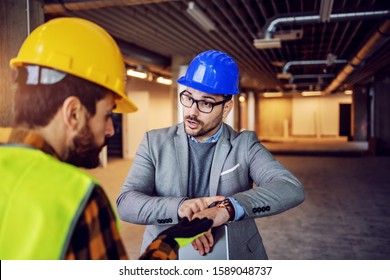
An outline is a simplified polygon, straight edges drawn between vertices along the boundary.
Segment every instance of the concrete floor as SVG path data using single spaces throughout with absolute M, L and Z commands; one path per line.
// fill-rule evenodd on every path
M 298 177 L 304 185 L 306 193 L 306 199 L 304 203 L 291 210 L 272 217 L 258 219 L 257 223 L 263 238 L 270 259 L 281 260 L 293 259 L 298 260 L 349 260 L 390 259 L 390 157 L 374 157 L 362 155 L 367 147 L 363 144 L 359 145 L 340 145 L 344 148 L 337 148 L 340 144 L 329 142 L 316 142 L 302 144 L 293 142 L 285 143 L 280 147 L 281 143 L 263 142 L 275 154 L 276 158 Z M 123 182 L 131 165 L 131 161 L 110 158 L 106 168 L 99 168 L 89 171 L 102 183 L 114 205 Z M 137 259 L 139 254 L 144 226 L 121 222 L 122 227 L 121 232 L 126 248 L 131 259 Z

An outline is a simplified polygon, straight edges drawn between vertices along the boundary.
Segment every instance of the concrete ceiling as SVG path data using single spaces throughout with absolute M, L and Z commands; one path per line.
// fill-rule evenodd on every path
M 372 80 L 373 75 L 390 64 L 390 0 L 343 0 L 339 1 L 317 0 L 199 0 L 192 1 L 182 0 L 110 0 L 44 0 L 45 19 L 63 16 L 74 16 L 91 20 L 105 28 L 117 41 L 129 65 L 141 65 L 166 76 L 172 75 L 171 62 L 174 55 L 191 59 L 198 53 L 207 49 L 219 49 L 232 55 L 238 63 L 241 71 L 241 90 L 272 91 L 279 90 L 285 92 L 308 90 L 321 90 L 328 94 L 368 83 Z M 199 25 L 187 11 L 193 4 L 211 20 L 213 30 L 207 30 Z M 280 48 L 257 49 L 254 45 L 255 40 L 265 43 L 280 43 Z M 328 19 L 320 16 L 321 7 L 327 3 L 329 7 Z

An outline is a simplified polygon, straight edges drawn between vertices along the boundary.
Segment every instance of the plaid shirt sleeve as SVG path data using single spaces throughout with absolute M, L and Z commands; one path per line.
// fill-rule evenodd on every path
M 79 259 L 86 260 L 93 259 L 91 260 L 98 259 L 102 260 L 107 259 L 117 260 L 124 259 L 128 259 L 116 224 L 116 220 L 108 198 L 100 186 L 96 186 L 93 191 L 85 208 L 78 221 L 72 236 L 68 250 L 65 259 Z
M 66 259 L 71 260 L 75 260 L 79 259 L 84 260 L 123 260 L 128 259 L 116 223 L 114 214 L 108 199 L 101 187 L 97 186 L 92 193 L 90 198 L 76 226 L 67 252 Z M 140 258 L 142 260 L 150 259 L 153 260 L 173 260 L 177 258 L 178 244 L 171 238 L 164 235 L 157 237 L 147 248 Z
M 173 260 L 177 259 L 177 256 L 179 247 L 176 241 L 172 238 L 166 235 L 159 235 L 147 248 L 144 253 L 143 253 L 139 259 L 142 260 Z

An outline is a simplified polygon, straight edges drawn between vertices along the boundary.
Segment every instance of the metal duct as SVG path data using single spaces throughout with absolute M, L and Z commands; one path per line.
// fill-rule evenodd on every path
M 264 27 L 265 32 L 264 33 L 264 39 L 272 39 L 278 25 L 293 24 L 317 23 L 321 23 L 321 19 L 320 15 L 299 15 L 301 16 L 278 17 L 273 19 L 267 23 Z M 372 19 L 384 17 L 390 15 L 390 10 L 385 10 L 381 11 L 361 12 L 348 13 L 330 14 L 329 22 L 356 20 Z
M 288 73 L 289 68 L 294 65 L 318 65 L 325 64 L 325 65 L 329 64 L 329 61 L 327 60 L 307 60 L 303 61 L 292 61 L 288 62 L 283 66 L 282 73 Z M 330 64 L 339 64 L 346 63 L 349 61 L 345 60 L 335 60 Z
M 344 68 L 324 91 L 324 95 L 329 94 L 338 88 L 341 84 L 350 74 L 358 66 L 371 54 L 373 49 L 379 45 L 382 42 L 381 39 L 386 38 L 387 41 L 390 37 L 390 20 L 386 20 L 379 28 L 375 33 L 348 64 Z
M 293 83 L 295 80 L 300 79 L 319 79 L 328 78 L 332 78 L 336 75 L 332 74 L 303 74 L 299 75 L 293 75 L 289 81 L 289 83 Z

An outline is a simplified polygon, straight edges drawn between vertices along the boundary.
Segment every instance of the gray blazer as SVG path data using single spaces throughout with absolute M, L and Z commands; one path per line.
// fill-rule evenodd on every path
M 272 155 L 259 141 L 255 133 L 251 131 L 236 132 L 229 126 L 224 124 L 223 131 L 217 143 L 211 170 L 210 181 L 210 196 L 219 195 L 234 197 L 243 207 L 245 211 L 245 217 L 237 222 L 232 222 L 228 224 L 230 259 L 268 259 L 254 219 L 278 214 L 302 203 L 304 199 L 304 190 L 297 178 L 293 175 L 279 162 Z M 147 225 L 144 236 L 141 252 L 146 248 L 159 233 L 168 227 L 178 223 L 178 205 L 187 197 L 188 183 L 189 157 L 188 138 L 184 130 L 183 122 L 172 127 L 155 130 L 146 133 L 139 147 L 132 165 L 118 198 L 116 202 L 118 212 L 121 219 L 131 223 Z

